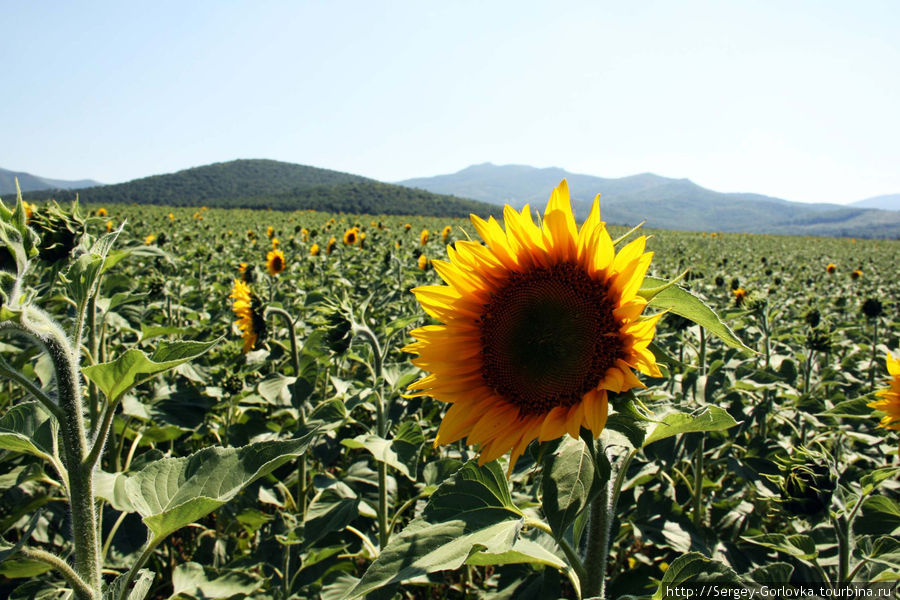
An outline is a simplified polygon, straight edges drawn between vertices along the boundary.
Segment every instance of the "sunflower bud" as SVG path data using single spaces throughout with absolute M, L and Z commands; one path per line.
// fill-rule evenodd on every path
M 779 460 L 782 473 L 779 477 L 781 503 L 785 510 L 794 515 L 812 517 L 822 514 L 830 504 L 836 483 L 836 479 L 823 453 L 800 448 L 790 458 Z
M 821 312 L 817 309 L 812 309 L 805 314 L 805 320 L 808 325 L 813 328 L 817 327 L 820 323 L 821 319 Z
M 874 319 L 882 315 L 883 310 L 883 305 L 878 299 L 872 298 L 867 298 L 862 305 L 862 311 L 865 316 L 870 319 Z
M 348 315 L 339 306 L 327 306 L 326 323 L 327 329 L 326 342 L 330 349 L 337 354 L 342 354 L 347 351 L 352 340 L 352 323 Z
M 54 203 L 40 210 L 35 210 L 30 223 L 40 237 L 39 252 L 39 258 L 45 262 L 53 264 L 67 259 L 78 245 L 85 232 L 85 223 L 78 211 L 77 203 L 73 205 L 70 211 L 64 211 L 58 204 Z

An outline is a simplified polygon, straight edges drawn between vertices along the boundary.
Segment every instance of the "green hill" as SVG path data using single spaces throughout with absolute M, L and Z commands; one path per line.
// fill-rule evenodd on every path
M 169 174 L 156 175 L 118 184 L 81 189 L 77 192 L 81 201 L 94 205 L 102 204 L 129 203 L 180 206 L 202 206 L 229 208 L 270 208 L 278 210 L 309 209 L 360 213 L 453 216 L 499 214 L 498 208 L 489 204 L 380 182 L 352 174 L 271 160 L 243 159 L 192 168 Z M 24 197 L 30 201 L 53 199 L 64 202 L 75 198 L 75 191 L 30 192 Z

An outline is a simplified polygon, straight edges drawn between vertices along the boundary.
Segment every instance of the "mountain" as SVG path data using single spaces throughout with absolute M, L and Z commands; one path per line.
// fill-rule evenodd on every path
M 568 172 L 559 168 L 537 168 L 521 165 L 498 165 L 485 163 L 471 166 L 453 174 L 404 180 L 398 184 L 440 193 L 459 195 L 497 204 L 509 203 L 519 209 L 526 203 L 542 208 L 554 186 L 564 177 L 568 180 L 574 210 L 579 219 L 587 217 L 594 195 L 601 193 L 602 218 L 612 224 L 633 225 L 647 219 L 647 227 L 681 230 L 865 237 L 900 237 L 900 212 L 827 204 L 804 204 L 752 193 L 721 193 L 704 188 L 686 179 L 673 179 L 647 173 L 620 178 L 606 178 Z
M 895 211 L 900 210 L 900 194 L 891 194 L 887 195 L 882 195 L 861 200 L 848 205 L 863 208 L 872 208 Z
M 52 179 L 38 176 L 23 172 L 16 172 L 7 170 L 0 168 L 0 197 L 15 195 L 16 191 L 16 178 L 23 192 L 38 190 L 75 189 L 102 185 L 101 183 L 90 179 L 71 181 Z
M 311 209 L 334 212 L 447 216 L 467 216 L 471 213 L 484 215 L 500 212 L 494 205 L 380 182 L 353 174 L 271 160 L 244 159 L 195 167 L 169 174 L 155 175 L 118 184 L 80 189 L 77 193 L 82 201 L 93 205 L 129 203 L 182 206 L 201 206 L 232 208 L 269 208 L 281 210 L 296 210 Z M 76 192 L 64 190 L 52 192 L 38 191 L 25 194 L 25 199 L 33 201 L 52 199 L 67 201 L 74 199 Z

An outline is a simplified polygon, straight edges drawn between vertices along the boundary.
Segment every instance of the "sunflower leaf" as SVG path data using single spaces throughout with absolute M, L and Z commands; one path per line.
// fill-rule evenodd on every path
M 542 496 L 542 508 L 555 537 L 562 538 L 579 513 L 590 503 L 599 491 L 599 480 L 592 455 L 591 450 L 583 440 L 565 436 L 555 452 L 549 453 L 543 461 Z
M 176 342 L 162 342 L 150 356 L 137 349 L 129 349 L 113 361 L 89 366 L 82 368 L 83 374 L 98 386 L 111 403 L 118 402 L 125 393 L 156 375 L 172 369 L 202 355 L 218 343 L 220 338 L 211 342 L 184 341 Z
M 648 433 L 643 442 L 643 448 L 655 442 L 678 434 L 715 431 L 727 429 L 737 425 L 737 421 L 724 409 L 714 406 L 707 406 L 700 412 L 694 415 L 678 412 L 669 413 L 661 418 L 656 425 Z
M 676 285 L 670 285 L 664 280 L 647 276 L 639 293 L 649 298 L 649 306 L 659 309 L 666 310 L 679 315 L 705 328 L 711 333 L 719 338 L 729 346 L 747 352 L 756 353 L 752 349 L 745 345 L 737 336 L 721 319 L 718 315 L 701 300 L 690 292 Z
M 741 582 L 733 569 L 718 561 L 710 559 L 697 552 L 690 552 L 675 559 L 666 571 L 652 600 L 660 600 L 671 596 L 668 587 L 686 583 L 727 583 L 736 584 Z
M 58 426 L 57 422 L 53 419 L 35 402 L 26 402 L 16 405 L 9 409 L 0 420 L 0 449 L 16 452 L 31 454 L 45 460 L 51 460 L 54 453 L 54 443 Z
M 210 513 L 232 499 L 249 484 L 287 462 L 304 454 L 318 431 L 314 428 L 298 439 L 260 442 L 239 448 L 209 447 L 184 458 L 166 458 L 154 461 L 136 473 L 128 475 L 124 483 L 126 493 L 135 511 L 141 515 L 145 524 L 152 532 L 155 539 L 160 540 L 179 529 Z
M 496 460 L 480 468 L 474 460 L 463 466 L 432 495 L 421 516 L 412 521 L 403 531 L 395 535 L 356 585 L 344 596 L 345 600 L 358 598 L 387 585 L 438 571 L 457 569 L 469 560 L 479 564 L 488 564 L 492 555 L 502 562 L 525 560 L 521 546 L 517 555 L 509 554 L 515 549 L 519 531 L 524 521 L 523 515 L 513 503 L 505 476 Z M 548 562 L 548 556 L 543 554 L 529 558 L 529 562 Z

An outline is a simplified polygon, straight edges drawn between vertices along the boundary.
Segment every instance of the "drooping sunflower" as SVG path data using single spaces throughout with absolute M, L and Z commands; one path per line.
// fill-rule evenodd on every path
M 443 228 L 441 233 L 442 239 L 442 241 L 446 243 L 447 240 L 452 230 L 450 226 L 448 225 Z
M 106 232 L 109 233 L 112 231 L 113 227 L 113 222 L 110 220 L 109 219 L 106 223 L 105 228 L 106 226 Z
M 429 262 L 425 254 L 421 254 L 418 258 L 417 263 L 419 269 L 424 271 L 425 270 L 426 270 Z
M 316 256 L 319 254 L 320 250 L 318 243 L 314 243 L 310 248 L 310 256 Z
M 232 292 L 229 297 L 234 301 L 232 307 L 233 312 L 238 319 L 235 323 L 242 332 L 243 346 L 242 352 L 246 353 L 253 349 L 257 344 L 265 338 L 266 332 L 266 325 L 264 315 L 264 310 L 261 299 L 254 294 L 248 284 L 235 278 Z
M 326 247 L 326 254 L 330 255 L 333 251 L 334 247 L 336 243 L 336 237 L 332 236 L 329 240 Z
M 747 297 L 747 291 L 744 289 L 739 287 L 736 289 L 732 290 L 736 307 L 737 306 L 741 306 L 744 302 Z
M 886 358 L 886 363 L 889 374 L 891 378 L 890 386 L 886 389 L 879 390 L 876 394 L 880 399 L 868 404 L 868 407 L 884 412 L 885 414 L 881 419 L 879 424 L 881 427 L 900 431 L 900 360 L 894 359 L 890 353 Z
M 429 239 L 429 233 L 428 229 L 423 229 L 420 234 L 420 245 L 426 245 Z
M 346 230 L 343 235 L 343 243 L 346 245 L 355 245 L 358 239 L 359 233 L 357 228 L 353 227 Z
M 552 194 L 540 225 L 534 223 L 527 205 L 519 213 L 507 205 L 504 210 L 505 231 L 493 217 L 487 221 L 472 215 L 471 220 L 487 247 L 473 241 L 459 241 L 448 249 L 449 261 L 433 260 L 431 264 L 448 285 L 419 287 L 412 290 L 425 311 L 443 324 L 423 326 L 410 333 L 417 340 L 403 349 L 418 356 L 411 362 L 431 373 L 410 385 L 412 395 L 428 395 L 451 405 L 443 419 L 434 444 L 448 444 L 467 437 L 467 443 L 481 445 L 480 463 L 489 462 L 511 450 L 510 471 L 531 440 L 552 440 L 567 433 L 577 438 L 584 426 L 597 438 L 607 423 L 609 393 L 644 387 L 632 369 L 657 377 L 661 374 L 649 348 L 659 316 L 641 317 L 647 301 L 637 294 L 653 255 L 644 251 L 646 239 L 641 235 L 617 253 L 600 215 L 599 194 L 585 223 L 578 229 L 572 212 L 567 183 L 564 179 Z
M 266 266 L 269 274 L 274 276 L 279 274 L 285 269 L 285 260 L 283 252 L 276 248 L 274 248 L 267 253 L 266 262 Z

